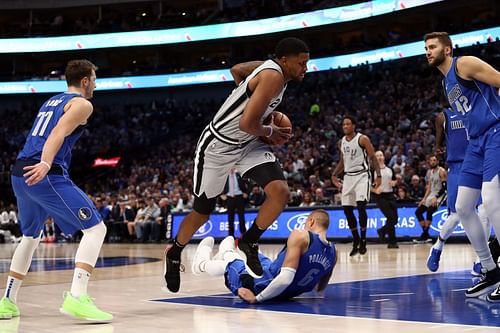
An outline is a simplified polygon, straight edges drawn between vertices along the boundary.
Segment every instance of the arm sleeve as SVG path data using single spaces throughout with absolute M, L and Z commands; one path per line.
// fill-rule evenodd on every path
M 256 297 L 257 302 L 262 302 L 273 298 L 277 296 L 283 292 L 292 282 L 295 276 L 296 270 L 292 268 L 288 267 L 282 267 L 280 272 L 271 282 L 266 288 L 259 293 Z

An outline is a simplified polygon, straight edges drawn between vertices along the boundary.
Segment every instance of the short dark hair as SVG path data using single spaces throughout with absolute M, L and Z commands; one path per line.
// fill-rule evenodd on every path
M 432 32 L 424 35 L 424 42 L 425 42 L 429 39 L 433 39 L 435 38 L 439 40 L 444 46 L 448 46 L 453 52 L 453 47 L 451 39 L 448 33 L 446 32 Z
M 301 40 L 297 38 L 293 37 L 289 37 L 281 40 L 277 45 L 275 51 L 275 55 L 278 59 L 284 56 L 297 55 L 300 53 L 309 53 L 309 49 L 307 45 Z
M 326 230 L 329 228 L 330 221 L 328 212 L 325 210 L 321 209 L 317 209 L 313 211 L 312 210 L 311 215 L 315 217 L 318 224 Z
M 81 60 L 73 60 L 69 61 L 66 67 L 65 74 L 67 85 L 70 86 L 80 87 L 80 83 L 83 78 L 92 76 L 92 71 L 97 70 L 97 67 L 91 62 L 82 58 Z
M 344 115 L 343 120 L 344 121 L 345 119 L 349 119 L 352 123 L 352 124 L 356 125 L 357 123 L 357 121 L 355 117 L 351 115 L 347 114 L 348 115 Z
M 434 157 L 437 158 L 437 155 L 433 153 L 431 153 L 426 156 L 426 160 L 428 160 Z

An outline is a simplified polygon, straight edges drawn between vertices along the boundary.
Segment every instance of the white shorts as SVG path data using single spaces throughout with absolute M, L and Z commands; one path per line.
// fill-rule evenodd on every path
M 342 197 L 341 202 L 342 206 L 357 206 L 356 202 L 361 201 L 370 201 L 370 178 L 368 173 L 365 172 L 358 175 L 344 175 L 342 187 Z
M 195 196 L 200 197 L 204 192 L 208 199 L 213 198 L 222 193 L 230 171 L 233 166 L 243 175 L 249 170 L 256 166 L 270 162 L 275 162 L 276 158 L 268 145 L 259 140 L 254 140 L 242 147 L 225 143 L 219 140 L 208 130 L 204 130 L 198 142 L 195 157 L 193 187 Z
M 427 207 L 431 207 L 432 201 L 435 197 L 437 200 L 438 204 L 442 202 L 441 201 L 443 198 L 443 196 L 437 197 L 437 194 L 435 193 L 430 193 L 428 197 L 426 199 L 424 205 Z

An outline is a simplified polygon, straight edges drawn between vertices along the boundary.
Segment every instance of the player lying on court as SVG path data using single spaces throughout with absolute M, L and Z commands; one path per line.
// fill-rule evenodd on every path
M 329 214 L 323 210 L 314 210 L 308 217 L 304 226 L 304 230 L 294 230 L 288 238 L 287 243 L 277 256 L 276 260 L 272 261 L 259 252 L 259 258 L 263 268 L 263 277 L 256 279 L 252 278 L 245 269 L 245 264 L 236 251 L 233 237 L 229 236 L 221 242 L 218 253 L 211 259 L 211 255 L 214 244 L 214 238 L 210 237 L 203 239 L 198 246 L 193 260 L 192 269 L 194 274 L 206 273 L 213 276 L 224 276 L 226 287 L 233 293 L 249 303 L 257 303 L 269 300 L 286 300 L 310 291 L 321 291 L 325 289 L 332 274 L 337 259 L 335 246 L 326 240 L 326 234 L 329 224 Z

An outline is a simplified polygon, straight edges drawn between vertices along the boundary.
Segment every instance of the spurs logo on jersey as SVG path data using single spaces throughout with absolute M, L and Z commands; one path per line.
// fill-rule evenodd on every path
M 209 125 L 209 129 L 219 141 L 229 144 L 238 145 L 247 143 L 256 137 L 240 130 L 239 123 L 252 92 L 248 89 L 248 82 L 259 73 L 263 70 L 268 69 L 272 69 L 282 73 L 281 67 L 274 60 L 267 60 L 253 71 L 230 95 L 218 111 L 212 121 Z M 286 84 L 279 95 L 272 100 L 262 117 L 262 121 L 278 106 L 282 99 L 283 94 L 286 88 Z
M 359 140 L 362 134 L 358 132 L 349 142 L 344 135 L 342 139 L 341 144 L 341 149 L 343 153 L 344 170 L 347 175 L 353 175 L 368 171 L 368 157 L 365 149 L 359 145 Z

